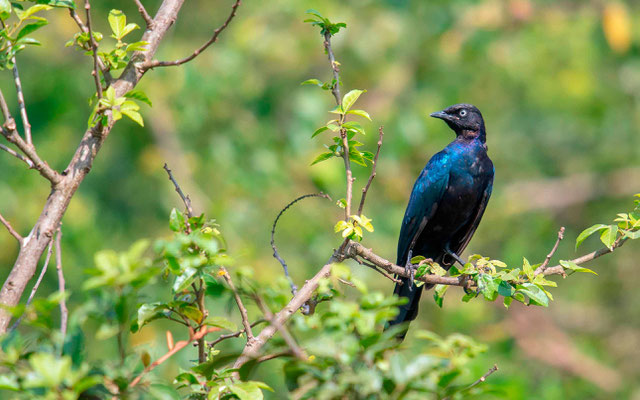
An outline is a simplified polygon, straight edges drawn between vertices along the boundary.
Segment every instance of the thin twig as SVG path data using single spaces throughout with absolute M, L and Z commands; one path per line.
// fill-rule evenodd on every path
M 49 243 L 46 257 L 40 274 L 29 296 L 25 305 L 25 308 L 29 306 L 33 300 L 34 297 L 38 289 L 47 270 L 48 264 L 52 253 L 53 247 L 53 242 L 54 238 L 52 238 Z M 25 314 L 23 313 L 15 322 L 11 327 L 10 330 L 11 331 L 15 330 L 22 320 Z
M 138 10 L 146 24 L 148 30 L 149 30 L 153 28 L 153 19 L 149 14 L 140 0 L 134 0 L 135 3 L 138 9 Z
M 243 329 L 236 332 L 219 336 L 218 338 L 213 341 L 209 342 L 208 345 L 211 349 L 212 348 L 217 344 L 227 339 L 234 338 L 236 338 L 243 334 L 246 331 Z M 251 326 L 251 329 L 261 323 L 267 322 L 267 320 L 262 318 L 249 325 Z
M 294 297 L 297 291 L 297 287 L 293 281 L 289 274 L 288 267 L 285 261 L 279 254 L 277 248 L 275 244 L 275 232 L 277 224 L 281 216 L 292 206 L 299 201 L 309 197 L 320 197 L 325 198 L 331 200 L 330 196 L 321 192 L 320 193 L 308 194 L 299 197 L 295 199 L 285 206 L 279 213 L 273 223 L 271 233 L 271 246 L 273 250 L 273 256 L 279 261 L 282 266 L 284 270 L 285 275 L 289 282 L 291 289 L 292 295 L 293 293 Z
M 23 122 L 25 134 L 26 141 L 28 145 L 32 145 L 31 125 L 29 122 L 27 114 L 24 96 L 21 82 L 15 56 L 12 58 L 13 66 L 13 73 L 15 85 L 16 86 L 17 98 L 21 116 Z
M 191 335 L 188 340 L 178 341 L 180 342 L 175 343 L 174 347 L 165 354 L 151 364 L 142 371 L 129 385 L 129 389 L 135 387 L 140 381 L 144 375 L 163 363 L 172 356 L 192 342 L 203 338 L 209 333 L 215 332 L 220 330 L 220 328 L 214 327 L 206 327 L 208 328 L 203 328 L 199 331 Z
M 290 350 L 286 350 L 284 351 L 283 351 L 260 357 L 256 359 L 256 363 L 260 363 L 264 362 L 280 357 L 293 355 L 293 354 Z
M 62 176 L 39 157 L 33 145 L 27 143 L 17 132 L 15 122 L 11 117 L 2 125 L 1 130 L 2 135 L 11 143 L 20 149 L 23 153 L 33 164 L 33 169 L 37 170 L 40 174 L 42 176 L 51 182 L 54 187 L 62 181 Z
M 0 91 L 0 108 L 2 112 L 5 122 L 5 123 L 8 121 L 13 119 L 11 115 L 7 104 L 3 94 L 1 90 Z
M 333 74 L 333 78 L 335 82 L 331 89 L 332 93 L 334 96 L 337 104 L 340 105 L 342 104 L 342 97 L 341 99 L 339 84 L 340 86 L 339 66 L 335 58 L 331 45 L 331 33 L 325 31 L 324 36 L 324 47 L 327 53 L 329 59 Z
M 97 53 L 98 45 L 93 36 L 91 20 L 90 11 L 90 4 L 89 0 L 85 0 L 86 22 L 88 33 L 93 59 L 94 64 L 92 74 L 94 78 L 97 94 L 97 99 L 100 100 L 103 96 L 102 85 L 100 81 L 98 62 L 98 55 Z
M 23 241 L 24 239 L 12 226 L 8 220 L 6 220 L 0 213 L 0 221 L 6 228 L 11 235 L 18 240 L 19 244 L 22 246 Z
M 601 256 L 608 254 L 612 252 L 616 249 L 622 246 L 628 239 L 619 238 L 614 243 L 611 248 L 605 247 L 569 261 L 579 265 L 591 261 Z M 555 266 L 546 268 L 543 272 L 545 276 L 557 274 L 561 275 L 566 276 L 564 267 L 561 265 L 557 265 Z
M 212 44 L 216 42 L 220 34 L 229 24 L 236 15 L 237 9 L 241 3 L 241 0 L 236 0 L 232 7 L 231 12 L 223 24 L 215 30 L 211 38 L 201 46 L 197 49 L 190 55 L 184 58 L 178 60 L 172 61 L 161 61 L 155 60 L 148 63 L 142 69 L 147 69 L 156 67 L 173 66 L 181 65 L 194 59 Z
M 463 389 L 462 388 L 462 392 L 465 392 L 470 390 L 480 384 L 486 381 L 487 378 L 491 375 L 498 370 L 498 368 L 497 364 L 493 364 L 495 365 L 489 369 L 484 375 L 467 387 Z M 450 400 L 450 397 L 446 397 L 442 400 Z
M 187 215 L 189 218 L 193 217 L 193 211 L 190 199 L 188 195 L 186 197 L 185 195 L 177 182 L 174 178 L 171 171 L 165 162 L 164 167 L 169 177 L 169 178 L 174 185 L 176 191 L 182 200 L 186 208 Z
M 220 269 L 222 276 L 229 286 L 233 292 L 235 300 L 240 312 L 242 321 L 247 338 L 247 342 L 253 342 L 254 338 L 248 318 L 247 311 L 237 290 L 227 270 L 223 266 Z
M 377 267 L 376 265 L 368 263 L 363 261 L 357 257 L 352 258 L 361 265 L 367 266 L 368 267 L 383 275 L 384 276 L 395 283 L 402 284 L 402 281 L 393 277 Z
M 545 271 L 551 259 L 557 250 L 560 242 L 563 238 L 565 227 L 561 227 L 557 234 L 557 239 L 553 247 L 550 252 L 546 257 L 544 261 L 535 271 L 535 275 L 537 275 Z
M 68 314 L 68 310 L 66 305 L 65 292 L 65 280 L 63 272 L 62 258 L 61 241 L 62 233 L 60 228 L 55 236 L 56 267 L 58 278 L 58 284 L 60 295 L 61 293 L 60 310 L 61 314 L 60 329 L 63 341 L 66 335 L 67 329 Z
M 33 163 L 29 159 L 18 153 L 12 149 L 4 145 L 0 144 L 0 149 L 1 149 L 12 155 L 22 161 L 25 162 L 30 169 L 34 167 Z
M 372 182 L 376 175 L 376 171 L 377 163 L 383 141 L 383 137 L 384 133 L 383 130 L 383 126 L 379 126 L 379 139 L 377 143 L 377 150 L 374 157 L 372 164 L 372 168 L 371 173 L 367 182 L 365 186 L 362 190 L 362 194 L 357 214 L 359 217 L 362 213 L 368 191 L 372 183 Z
M 70 8 L 69 11 L 71 17 L 76 23 L 80 30 L 85 33 L 89 33 L 89 29 L 81 19 L 75 10 L 75 9 Z M 105 66 L 102 60 L 99 57 L 97 60 L 98 66 L 102 73 L 104 78 L 107 85 L 110 85 L 113 80 L 108 67 Z

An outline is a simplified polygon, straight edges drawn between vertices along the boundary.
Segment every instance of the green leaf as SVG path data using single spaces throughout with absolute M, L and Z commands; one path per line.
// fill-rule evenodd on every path
M 32 23 L 26 24 L 19 32 L 16 37 L 16 40 L 19 40 L 24 37 L 32 33 L 42 27 L 48 24 L 48 21 L 44 19 L 41 19 L 37 21 Z
M 546 294 L 541 288 L 534 284 L 530 283 L 525 283 L 516 287 L 519 292 L 528 296 L 530 300 L 530 304 L 540 305 L 548 308 L 549 299 Z
M 26 11 L 20 11 L 16 9 L 15 12 L 21 21 L 26 19 L 30 17 L 32 15 L 40 11 L 45 10 L 50 10 L 52 7 L 48 5 L 42 4 L 38 4 L 28 8 Z
M 145 41 L 139 41 L 132 43 L 128 44 L 125 50 L 126 52 L 141 51 L 145 51 L 149 49 L 146 47 L 149 43 Z
M 498 286 L 498 294 L 504 297 L 510 297 L 515 293 L 515 289 L 512 285 L 507 282 L 503 281 L 501 281 Z
M 141 90 L 132 90 L 130 91 L 124 95 L 124 97 L 129 98 L 135 99 L 147 104 L 152 107 L 152 103 L 151 101 L 145 93 Z
M 311 164 L 312 165 L 314 165 L 321 162 L 333 157 L 334 155 L 334 153 L 330 152 L 325 152 L 327 153 L 323 153 L 316 157 Z
M 172 288 L 175 293 L 179 293 L 183 291 L 191 285 L 195 278 L 198 272 L 196 268 L 191 267 L 187 267 L 181 275 L 177 276 L 172 287 Z
M 301 85 L 313 85 L 322 86 L 323 84 L 324 83 L 317 79 L 308 79 L 301 83 Z
M 218 327 L 224 329 L 231 331 L 237 331 L 237 327 L 236 324 L 222 317 L 213 317 L 211 316 L 206 318 L 204 324 L 206 325 Z
M 142 116 L 137 110 L 139 110 L 139 106 L 132 101 L 125 101 L 120 108 L 120 112 L 141 126 L 144 126 L 144 122 Z
M 526 275 L 530 281 L 533 281 L 534 277 L 534 271 L 528 260 L 525 258 L 523 258 L 523 270 Z
M 640 230 L 636 231 L 631 231 L 625 230 L 627 231 L 623 231 L 624 237 L 630 239 L 634 240 L 640 238 Z
M 329 129 L 327 126 L 324 126 L 319 128 L 315 131 L 314 132 L 311 137 L 312 138 L 325 131 Z
M 190 319 L 197 323 L 201 323 L 203 315 L 201 311 L 196 307 L 192 305 L 188 305 L 180 308 L 180 312 L 189 319 Z
M 348 114 L 352 114 L 360 116 L 365 118 L 371 121 L 371 117 L 370 116 L 366 111 L 357 109 L 355 110 L 350 110 L 346 113 Z
M 607 228 L 607 225 L 601 224 L 596 224 L 586 229 L 577 237 L 576 242 L 576 250 L 584 240 L 596 232 L 604 229 Z
M 342 107 L 347 113 L 360 96 L 362 94 L 366 92 L 366 90 L 362 90 L 354 89 L 344 95 L 342 102 Z
M 181 212 L 174 208 L 173 208 L 170 214 L 170 217 L 169 226 L 172 231 L 177 232 L 184 230 L 185 226 L 185 220 L 184 216 Z
M 108 20 L 109 24 L 113 33 L 113 38 L 120 40 L 134 29 L 139 27 L 135 24 L 126 24 L 126 16 L 121 10 L 113 9 L 109 12 Z
M 11 4 L 9 0 L 0 0 L 0 19 L 5 20 L 9 18 L 12 10 L 12 8 Z
M 73 0 L 36 0 L 35 2 L 39 4 L 45 4 L 54 7 L 67 8 L 72 9 L 76 9 L 76 6 Z
M 145 324 L 149 322 L 162 316 L 161 312 L 167 308 L 166 304 L 156 302 L 154 303 L 142 304 L 138 310 L 137 317 L 137 321 L 138 329 L 142 328 Z
M 618 234 L 618 225 L 608 225 L 602 232 L 600 238 L 603 244 L 611 250 L 613 250 L 613 245 L 617 238 Z
M 354 147 L 350 147 L 349 150 L 349 159 L 353 162 L 359 165 L 367 167 L 366 166 L 366 161 L 362 155 L 362 153 Z
M 435 286 L 434 293 L 434 299 L 437 305 L 441 308 L 442 308 L 443 304 L 444 296 L 446 292 L 449 287 L 449 285 L 443 285 L 439 284 Z
M 485 273 L 478 274 L 477 284 L 478 282 L 478 288 L 485 298 L 490 301 L 494 301 L 497 297 L 498 291 L 498 284 L 491 275 Z
M 587 268 L 581 267 L 579 265 L 572 261 L 567 261 L 561 260 L 560 263 L 564 268 L 577 272 L 584 272 L 591 273 L 597 275 L 599 275 L 597 273 L 592 270 Z

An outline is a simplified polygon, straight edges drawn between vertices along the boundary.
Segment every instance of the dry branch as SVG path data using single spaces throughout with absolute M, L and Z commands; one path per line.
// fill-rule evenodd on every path
M 153 20 L 152 18 L 148 13 L 144 6 L 141 2 L 140 0 L 134 0 L 135 3 L 141 16 L 145 22 L 146 23 L 147 29 L 151 29 L 153 26 Z
M 0 213 L 0 223 L 2 223 L 6 228 L 11 235 L 18 240 L 19 243 L 22 247 L 22 244 L 24 239 L 12 226 Z

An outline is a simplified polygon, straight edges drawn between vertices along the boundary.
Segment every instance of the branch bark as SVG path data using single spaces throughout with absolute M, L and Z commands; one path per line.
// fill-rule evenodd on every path
M 41 214 L 30 233 L 25 239 L 13 267 L 0 292 L 0 303 L 7 306 L 15 306 L 19 301 L 28 283 L 34 275 L 38 261 L 49 243 L 77 189 L 91 169 L 94 160 L 112 129 L 114 122 L 111 117 L 106 125 L 99 124 L 92 128 L 86 130 L 70 162 L 62 176 L 43 163 L 39 164 L 35 151 L 31 145 L 22 145 L 21 138 L 3 130 L 3 134 L 32 160 L 41 174 L 53 182 L 52 189 Z M 164 0 L 155 16 L 153 29 L 147 30 L 140 40 L 148 42 L 147 50 L 135 52 L 122 74 L 112 85 L 118 98 L 134 88 L 146 71 L 140 66 L 150 61 L 155 54 L 164 36 L 175 20 L 185 0 Z M 3 308 L 0 312 L 0 333 L 4 333 L 8 327 L 11 317 Z

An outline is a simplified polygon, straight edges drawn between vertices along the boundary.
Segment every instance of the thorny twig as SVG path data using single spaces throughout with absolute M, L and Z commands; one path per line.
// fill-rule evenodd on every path
M 208 47 L 212 44 L 216 42 L 220 34 L 229 24 L 235 16 L 238 8 L 242 2 L 240 0 L 236 0 L 232 7 L 231 12 L 223 24 L 215 30 L 211 38 L 187 57 L 178 60 L 172 61 L 161 61 L 155 60 L 150 62 L 143 66 L 144 69 L 155 68 L 153 67 L 175 66 L 183 64 L 192 60 L 200 54 Z
M 275 232 L 277 224 L 281 216 L 292 206 L 299 201 L 309 197 L 320 197 L 325 198 L 331 200 L 330 196 L 321 192 L 320 193 L 308 194 L 299 197 L 295 199 L 285 206 L 279 213 L 275 219 L 272 226 L 271 235 L 271 246 L 273 250 L 273 256 L 279 261 L 282 266 L 284 270 L 285 275 L 289 282 L 291 289 L 292 294 L 295 295 L 297 291 L 297 287 L 290 276 L 287 265 L 284 259 L 280 256 L 275 243 Z

